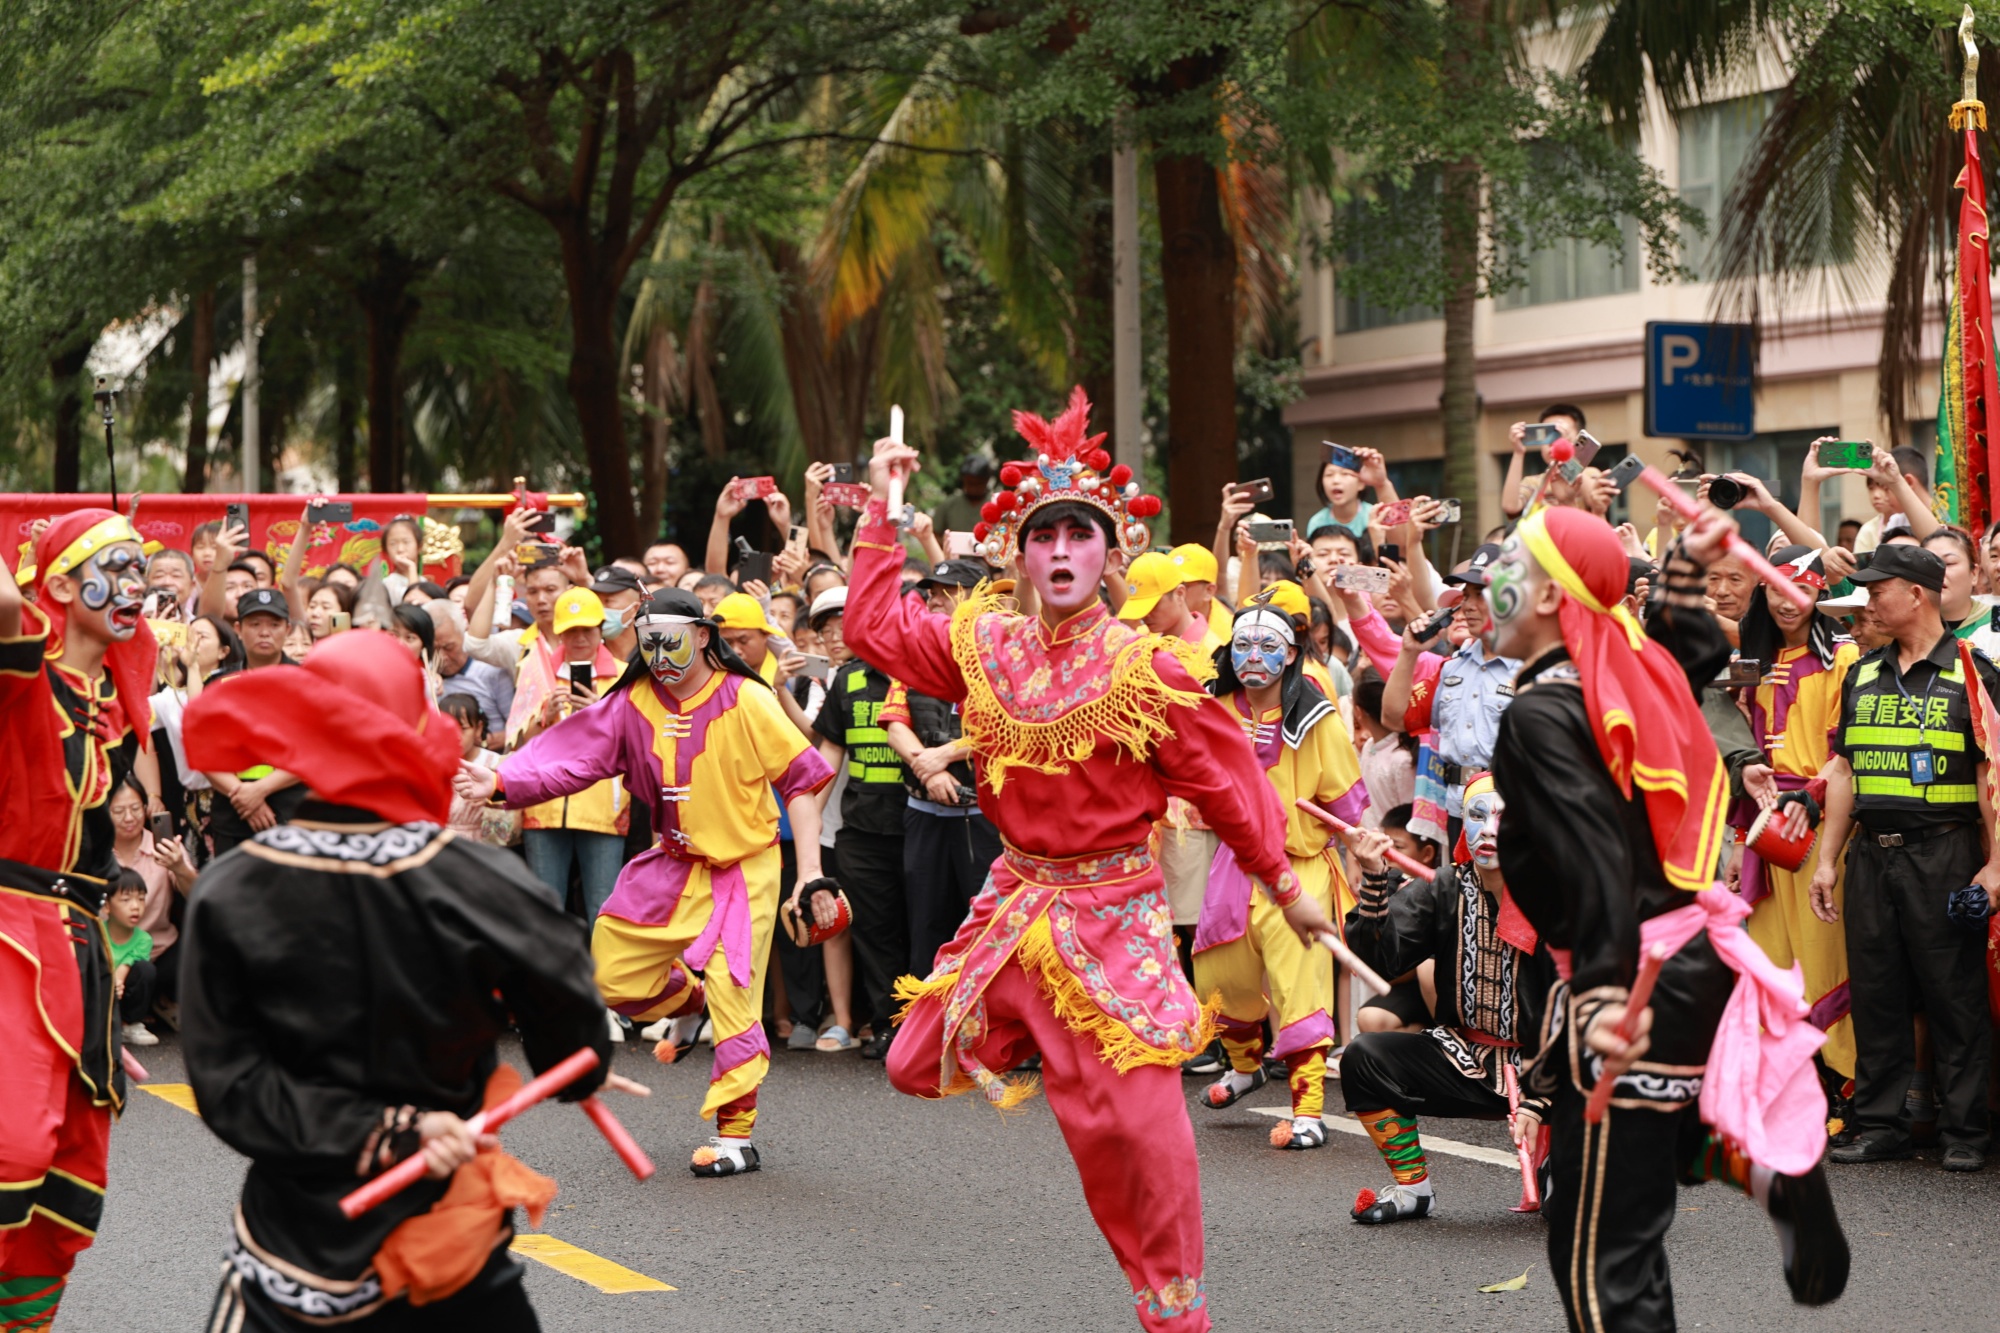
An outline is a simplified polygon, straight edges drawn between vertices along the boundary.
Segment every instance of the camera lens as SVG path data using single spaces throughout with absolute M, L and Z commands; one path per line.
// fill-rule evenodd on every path
M 1719 509 L 1732 509 L 1744 498 L 1746 491 L 1743 485 L 1730 477 L 1722 476 L 1712 481 L 1709 490 L 1709 501 Z

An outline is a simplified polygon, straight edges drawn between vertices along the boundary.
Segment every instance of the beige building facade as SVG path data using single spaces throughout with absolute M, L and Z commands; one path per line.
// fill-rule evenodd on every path
M 1643 340 L 1648 321 L 1711 321 L 1715 286 L 1707 281 L 1659 283 L 1645 269 L 1633 234 L 1622 252 L 1564 242 L 1531 257 L 1526 288 L 1479 302 L 1475 318 L 1480 466 L 1478 495 L 1459 497 L 1481 533 L 1501 523 L 1500 491 L 1513 421 L 1533 421 L 1551 403 L 1581 406 L 1608 462 L 1631 451 L 1672 472 L 1671 448 L 1695 453 L 1708 471 L 1745 470 L 1765 478 L 1788 503 L 1796 504 L 1805 445 L 1820 434 L 1926 446 L 1934 443 L 1939 321 L 1927 330 L 1925 371 L 1912 396 L 1910 440 L 1892 440 L 1876 405 L 1881 306 L 1792 308 L 1762 321 L 1753 441 L 1696 443 L 1645 434 Z M 1403 493 L 1438 494 L 1442 476 L 1442 321 L 1422 312 L 1382 312 L 1341 293 L 1334 270 L 1314 265 L 1301 270 L 1302 397 L 1285 410 L 1293 436 L 1293 496 L 1301 525 L 1321 505 L 1316 489 L 1325 441 L 1380 449 Z M 1683 198 L 1713 217 L 1762 120 L 1769 94 L 1753 94 L 1702 107 L 1677 126 L 1656 115 L 1641 138 L 1641 151 Z M 1857 477 L 1823 488 L 1821 523 L 1871 516 L 1865 487 Z M 1684 262 L 1699 273 L 1707 266 L 1706 239 L 1692 232 L 1684 240 Z M 1653 505 L 1642 500 L 1634 520 L 1650 525 Z

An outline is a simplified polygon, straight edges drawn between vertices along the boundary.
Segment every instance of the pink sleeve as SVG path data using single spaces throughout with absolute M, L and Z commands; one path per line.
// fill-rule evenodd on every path
M 900 594 L 904 558 L 894 527 L 878 516 L 878 504 L 873 502 L 856 536 L 853 564 L 843 622 L 844 640 L 862 660 L 921 693 L 946 701 L 959 701 L 965 697 L 964 680 L 950 649 L 950 620 L 921 608 Z
M 558 722 L 503 759 L 499 768 L 505 805 L 510 809 L 524 809 L 561 796 L 574 795 L 612 776 L 633 778 L 631 785 L 643 788 L 658 779 L 646 774 L 626 774 L 622 736 L 628 715 L 637 716 L 624 691 L 618 691 Z
M 1152 762 L 1165 790 L 1190 802 L 1235 855 L 1240 865 L 1266 884 L 1274 884 L 1291 867 L 1285 849 L 1287 818 L 1272 782 L 1258 762 L 1241 728 L 1217 699 L 1205 698 L 1197 707 L 1173 707 L 1174 734 L 1158 744 Z M 1168 653 L 1154 657 L 1160 677 L 1174 689 L 1196 691 L 1201 688 Z
M 1378 672 L 1386 679 L 1393 669 L 1401 647 L 1401 640 L 1389 627 L 1379 611 L 1371 606 L 1367 616 L 1357 619 L 1350 617 L 1348 624 L 1349 633 L 1368 657 Z

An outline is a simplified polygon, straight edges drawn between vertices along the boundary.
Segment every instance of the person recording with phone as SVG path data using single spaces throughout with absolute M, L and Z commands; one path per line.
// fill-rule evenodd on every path
M 1434 730 L 1449 821 L 1447 843 L 1454 842 L 1463 816 L 1464 790 L 1468 776 L 1489 768 L 1502 714 L 1512 699 L 1520 660 L 1500 655 L 1493 647 L 1493 629 L 1485 597 L 1490 568 L 1501 554 L 1499 545 L 1479 546 L 1463 568 L 1445 576 L 1445 582 L 1463 589 L 1452 618 L 1468 635 L 1462 645 L 1448 657 L 1425 651 L 1424 633 L 1435 638 L 1446 626 L 1437 616 L 1406 629 L 1397 660 L 1385 685 L 1382 706 L 1383 722 L 1392 730 L 1415 732 Z
M 1325 524 L 1337 525 L 1358 536 L 1366 532 L 1375 503 L 1388 503 L 1399 499 L 1395 486 L 1388 476 L 1385 460 L 1379 451 L 1366 448 L 1350 449 L 1326 441 L 1324 445 L 1326 456 L 1316 486 L 1324 506 L 1314 514 L 1305 527 L 1308 534 Z M 1361 499 L 1362 490 L 1372 487 L 1377 497 L 1374 503 Z
M 1567 403 L 1558 403 L 1547 406 L 1533 423 L 1516 421 L 1510 428 L 1509 439 L 1512 450 L 1500 490 L 1502 514 L 1510 522 L 1520 517 L 1526 505 L 1526 458 L 1529 448 L 1544 449 L 1558 439 L 1576 440 L 1586 427 L 1587 421 L 1581 408 Z

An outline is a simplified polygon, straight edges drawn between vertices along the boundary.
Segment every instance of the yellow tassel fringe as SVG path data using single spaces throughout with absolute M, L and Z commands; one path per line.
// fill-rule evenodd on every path
M 983 584 L 954 612 L 951 629 L 952 650 L 968 687 L 962 710 L 963 736 L 982 761 L 982 775 L 997 793 L 1009 768 L 1018 766 L 1056 775 L 1089 758 L 1103 740 L 1111 740 L 1136 762 L 1144 762 L 1159 741 L 1175 733 L 1168 715 L 1171 705 L 1195 707 L 1209 697 L 1203 690 L 1180 690 L 1163 681 L 1153 663 L 1154 653 L 1167 650 L 1198 682 L 1214 674 L 1213 663 L 1180 638 L 1139 632 L 1115 650 L 1108 664 L 1109 684 L 1103 693 L 1046 722 L 1029 722 L 1011 716 L 1002 705 L 981 661 L 976 630 L 980 616 L 996 614 L 1022 619 L 1012 598 Z
M 1179 1066 L 1214 1040 L 1222 1005 L 1219 993 L 1202 1006 L 1192 1049 L 1184 1052 L 1152 1046 L 1139 1038 L 1125 1024 L 1100 1010 L 1068 967 L 1054 943 L 1048 922 L 1045 916 L 1028 927 L 1015 953 L 1024 969 L 1034 979 L 1055 1013 L 1070 1031 L 1093 1038 L 1100 1055 L 1118 1074 L 1145 1065 Z

